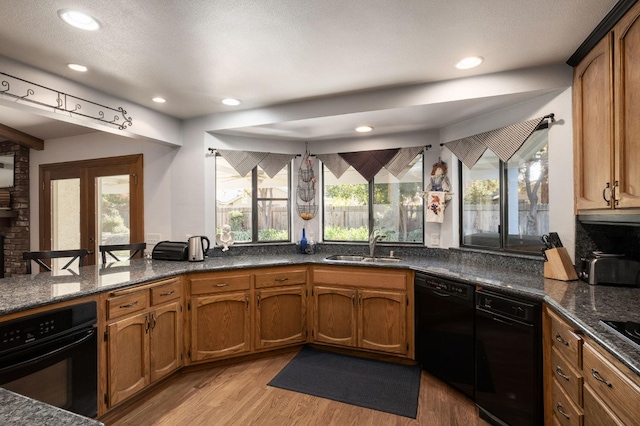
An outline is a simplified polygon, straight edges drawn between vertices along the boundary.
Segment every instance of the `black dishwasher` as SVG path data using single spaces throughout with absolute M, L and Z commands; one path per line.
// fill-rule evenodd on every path
M 474 286 L 431 276 L 417 272 L 415 279 L 415 306 L 416 360 L 423 369 L 473 399 L 474 395 L 474 296 L 475 290 Z
M 542 372 L 541 303 L 484 290 L 477 290 L 476 298 L 476 404 L 479 408 L 481 417 L 493 424 L 500 425 L 541 425 L 543 421 Z

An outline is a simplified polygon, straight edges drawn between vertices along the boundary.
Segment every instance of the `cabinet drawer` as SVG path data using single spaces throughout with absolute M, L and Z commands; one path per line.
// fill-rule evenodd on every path
M 166 284 L 151 288 L 151 302 L 152 306 L 162 303 L 180 298 L 182 293 L 182 284 L 180 280 L 172 280 Z
M 582 391 L 583 379 L 581 374 L 561 355 L 556 347 L 553 347 L 551 358 L 553 375 L 560 385 L 571 399 L 578 405 L 582 405 Z
M 584 425 L 588 426 L 611 425 L 622 426 L 624 425 L 606 405 L 594 392 L 588 385 L 584 387 Z
M 190 278 L 191 288 L 191 294 L 203 294 L 243 290 L 249 290 L 251 281 L 250 274 L 245 273 L 241 274 L 232 274 L 216 275 L 194 278 Z
M 627 378 L 624 374 L 593 347 L 589 344 L 585 342 L 584 359 L 584 366 L 583 370 L 585 382 L 624 423 L 629 424 L 635 424 L 640 416 L 640 390 L 637 385 Z
M 581 337 L 575 333 L 573 328 L 556 315 L 549 311 L 547 311 L 551 320 L 551 333 L 552 345 L 574 366 L 579 369 L 582 368 L 582 347 L 583 341 Z
M 286 269 L 264 273 L 259 273 L 255 275 L 255 287 L 258 288 L 301 284 L 306 284 L 306 269 Z
M 583 422 L 583 414 L 581 408 L 577 406 L 563 390 L 556 378 L 553 379 L 552 402 L 552 406 L 554 415 L 562 426 L 582 426 Z
M 315 268 L 313 274 L 313 282 L 316 284 L 322 284 L 335 285 L 337 284 L 360 288 L 372 288 L 402 290 L 406 290 L 407 286 L 407 274 L 403 272 L 393 271 L 372 271 L 365 268 L 354 268 L 340 267 L 338 268 Z
M 120 296 L 112 297 L 107 300 L 107 307 L 108 319 L 112 319 L 135 312 L 146 309 L 148 306 L 148 290 L 141 290 L 141 291 Z

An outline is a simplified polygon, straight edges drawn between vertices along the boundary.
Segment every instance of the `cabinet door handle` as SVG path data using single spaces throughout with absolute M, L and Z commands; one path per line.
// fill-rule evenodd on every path
M 569 342 L 564 339 L 560 334 L 561 333 L 557 333 L 555 337 L 556 340 L 566 346 L 569 346 Z
M 352 294 L 351 298 L 352 302 L 352 305 L 353 307 L 357 306 L 355 304 L 355 294 Z
M 259 310 L 260 306 L 260 295 L 257 295 L 257 307 Z
M 250 299 L 248 295 L 246 297 L 246 309 L 249 309 L 250 301 Z
M 602 196 L 604 200 L 607 204 L 607 206 L 610 206 L 611 196 L 611 191 L 610 184 L 611 183 L 607 182 L 605 188 L 603 189 Z M 606 193 L 609 189 L 610 199 L 607 199 L 606 197 Z
M 362 306 L 362 294 L 359 294 L 359 298 L 358 303 L 359 301 L 359 306 Z
M 153 324 L 151 328 L 153 330 L 154 330 L 156 326 L 157 322 L 157 320 L 154 312 L 152 315 L 152 318 Z
M 562 368 L 559 366 L 557 366 L 556 369 L 556 373 L 562 378 L 568 381 L 570 380 L 570 377 L 564 374 Z
M 595 368 L 592 368 L 591 371 L 592 376 L 597 380 L 605 384 L 606 386 L 611 387 L 613 387 L 612 386 L 611 382 L 610 382 L 601 377 L 599 373 Z
M 126 308 L 129 308 L 137 305 L 138 303 L 138 301 L 134 301 L 134 302 L 127 304 L 118 306 L 122 309 Z
M 620 187 L 619 186 L 619 182 L 617 181 L 615 181 L 613 187 L 611 188 L 611 192 L 610 199 L 614 202 L 614 206 L 618 206 L 619 202 L 619 201 L 616 196 L 616 188 Z
M 218 287 L 225 287 L 229 285 L 228 283 L 219 283 L 214 286 Z
M 167 296 L 171 295 L 175 293 L 175 290 L 170 290 L 170 291 L 162 293 L 160 293 L 160 296 Z
M 565 417 L 565 418 L 570 419 L 570 415 L 564 411 L 564 409 L 562 405 L 558 401 L 556 409 L 559 413 Z
M 145 322 L 146 324 L 145 329 L 145 333 L 148 334 L 150 328 L 150 324 L 149 317 L 147 314 L 145 317 Z
M 280 278 L 277 278 L 273 281 L 279 282 L 283 282 L 288 280 L 290 278 L 284 277 Z

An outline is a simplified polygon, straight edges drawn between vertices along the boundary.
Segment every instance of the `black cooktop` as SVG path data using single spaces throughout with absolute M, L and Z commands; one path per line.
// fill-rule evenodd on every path
M 636 322 L 628 321 L 620 321 L 600 320 L 603 324 L 612 330 L 636 345 L 640 346 L 640 323 Z

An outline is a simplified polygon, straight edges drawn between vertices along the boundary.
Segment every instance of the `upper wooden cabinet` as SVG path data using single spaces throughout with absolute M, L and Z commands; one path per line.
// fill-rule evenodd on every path
M 574 152 L 575 208 L 578 213 L 601 209 L 606 213 L 614 209 L 640 207 L 640 165 L 638 161 L 640 142 L 640 123 L 637 119 L 640 113 L 640 104 L 636 94 L 640 89 L 640 4 L 635 5 L 574 69 Z

